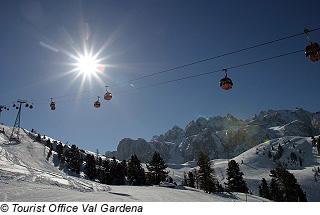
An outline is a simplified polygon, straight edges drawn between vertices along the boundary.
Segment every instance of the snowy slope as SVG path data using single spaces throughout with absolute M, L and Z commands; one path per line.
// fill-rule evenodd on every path
M 234 158 L 240 166 L 240 170 L 244 173 L 244 178 L 250 190 L 254 195 L 258 195 L 258 187 L 261 183 L 261 179 L 265 178 L 269 183 L 271 179 L 270 175 L 270 170 L 276 168 L 277 166 L 273 159 L 268 157 L 268 151 L 270 150 L 272 154 L 275 154 L 279 144 L 283 147 L 284 153 L 280 159 L 281 165 L 287 165 L 287 169 L 294 174 L 298 182 L 307 194 L 308 201 L 320 201 L 320 182 L 314 180 L 314 173 L 311 169 L 320 167 L 320 156 L 318 156 L 315 148 L 311 144 L 311 138 L 307 137 L 297 137 L 291 136 L 289 137 L 279 138 L 267 141 L 254 147 Z M 179 165 L 169 164 L 170 175 L 174 180 L 182 182 L 183 178 L 183 173 L 190 171 L 194 168 L 197 168 L 195 161 Z M 225 182 L 228 159 L 216 159 L 212 161 L 216 175 L 221 183 Z M 292 151 L 299 157 L 300 156 L 302 160 L 302 166 L 300 166 L 299 162 L 293 162 L 289 159 Z
M 228 194 L 223 193 L 213 194 L 208 194 L 196 189 L 181 187 L 174 189 L 156 186 L 141 186 L 137 187 L 131 186 L 110 186 L 87 180 L 83 177 L 72 176 L 66 171 L 58 166 L 55 153 L 48 161 L 46 159 L 49 149 L 42 144 L 34 141 L 24 133 L 22 133 L 21 143 L 17 144 L 8 141 L 8 139 L 4 134 L 0 133 L 0 200 L 5 201 L 95 201 L 159 201 L 198 201 L 202 202 L 207 201 L 221 201 L 225 202 L 234 201 L 246 201 L 246 195 L 240 193 Z M 248 195 L 248 201 L 268 201 L 252 195 Z M 4 126 L 6 134 L 10 134 L 11 128 Z

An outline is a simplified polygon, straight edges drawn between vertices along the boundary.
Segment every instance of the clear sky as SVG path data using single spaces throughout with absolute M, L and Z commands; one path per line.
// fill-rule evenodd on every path
M 273 109 L 293 109 L 301 107 L 312 112 L 319 111 L 320 62 L 312 62 L 305 57 L 304 52 L 228 71 L 234 83 L 233 89 L 228 91 L 222 90 L 219 86 L 219 80 L 224 76 L 222 72 L 159 86 L 123 93 L 119 92 L 165 81 L 217 70 L 303 49 L 309 43 L 304 35 L 236 54 L 155 76 L 135 81 L 130 80 L 185 64 L 288 36 L 303 32 L 304 28 L 314 29 L 320 27 L 320 1 L 253 1 L 158 0 L 122 0 L 118 1 L 96 0 L 71 1 L 65 0 L 38 1 L 34 0 L 1 0 L 0 5 L 0 63 L 1 67 L 0 88 L 0 104 L 10 104 L 11 110 L 2 114 L 1 119 L 6 125 L 13 126 L 17 111 L 12 108 L 12 102 L 18 99 L 25 99 L 34 103 L 34 110 L 22 109 L 21 126 L 28 129 L 34 128 L 41 133 L 71 144 L 75 144 L 81 148 L 103 153 L 107 150 L 115 150 L 119 141 L 126 137 L 151 139 L 153 135 L 164 133 L 175 125 L 182 127 L 201 116 L 225 116 L 228 112 L 238 118 L 250 118 L 262 110 Z M 78 71 L 68 72 L 76 67 L 69 64 L 76 62 L 71 56 L 76 54 L 76 49 L 83 53 L 84 44 L 96 53 L 102 47 L 99 58 L 103 58 L 100 63 L 106 65 L 104 72 L 85 79 Z M 109 91 L 114 94 L 112 101 L 101 100 L 102 106 L 98 109 L 93 108 L 93 102 L 105 92 L 103 85 L 110 85 Z M 320 43 L 320 30 L 310 34 L 313 41 Z M 56 111 L 51 111 L 49 107 L 51 97 L 56 101 Z M 89 25 L 90 30 L 87 39 L 83 34 Z M 90 92 L 74 95 L 69 95 L 88 90 Z

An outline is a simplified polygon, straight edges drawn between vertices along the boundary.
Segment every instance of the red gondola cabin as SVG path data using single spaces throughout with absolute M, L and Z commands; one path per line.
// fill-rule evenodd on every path
M 318 43 L 312 43 L 306 47 L 305 51 L 306 57 L 308 57 L 311 61 L 315 62 L 319 60 L 320 60 L 320 47 Z
M 225 90 L 227 90 L 232 89 L 233 83 L 231 79 L 227 77 L 226 77 L 220 80 L 220 87 Z

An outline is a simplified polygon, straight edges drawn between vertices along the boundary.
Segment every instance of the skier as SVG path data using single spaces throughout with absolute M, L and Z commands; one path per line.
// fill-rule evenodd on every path
M 315 171 L 314 176 L 314 178 L 317 183 L 317 178 L 319 175 L 317 170 L 315 169 L 314 173 Z
M 50 147 L 50 149 L 47 156 L 47 161 L 49 161 L 49 159 L 52 154 L 52 149 Z

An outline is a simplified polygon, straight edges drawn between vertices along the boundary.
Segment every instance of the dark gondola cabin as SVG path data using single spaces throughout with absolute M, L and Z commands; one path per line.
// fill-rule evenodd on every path
M 104 99 L 108 101 L 112 99 L 112 93 L 109 92 L 105 93 L 104 98 Z
M 320 47 L 318 43 L 312 43 L 306 47 L 305 51 L 306 57 L 308 57 L 311 61 L 315 62 L 319 60 L 320 60 Z
M 96 108 L 99 108 L 101 105 L 99 101 L 96 101 L 94 104 L 95 109 Z
M 54 102 L 51 102 L 50 105 L 51 110 L 55 110 L 56 109 L 55 104 Z
M 99 108 L 101 106 L 101 102 L 100 104 L 99 99 L 100 97 L 98 95 L 98 99 L 95 103 L 94 101 L 94 106 L 95 108 Z
M 50 106 L 51 110 L 55 110 L 56 109 L 55 102 L 52 101 L 52 98 L 51 101 Z
M 107 89 L 108 86 L 106 86 L 106 93 L 104 95 L 104 99 L 108 101 L 112 99 L 112 93 L 110 93 Z
M 307 34 L 311 32 L 311 31 L 307 29 L 304 29 L 304 34 L 305 32 L 306 36 L 310 43 L 310 45 L 309 45 L 305 48 L 305 52 L 307 59 L 308 57 L 311 61 L 315 62 L 319 60 L 320 60 L 320 47 L 318 43 L 313 43 L 309 35 Z
M 231 79 L 230 78 L 229 79 L 227 75 L 227 71 L 226 69 L 222 70 L 225 71 L 226 75 L 225 77 L 220 80 L 220 87 L 225 90 L 227 90 L 232 89 L 233 83 Z

